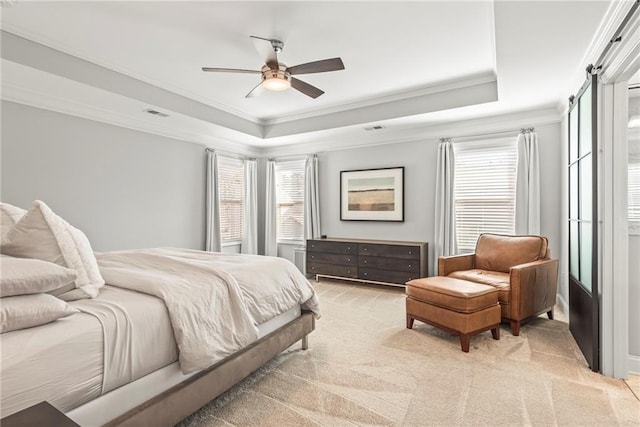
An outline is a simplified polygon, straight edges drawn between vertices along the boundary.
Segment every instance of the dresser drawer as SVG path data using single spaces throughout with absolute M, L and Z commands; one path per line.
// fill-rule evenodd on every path
M 359 244 L 359 255 L 377 256 L 384 257 L 402 258 L 411 259 L 420 259 L 420 246 L 402 246 L 396 245 L 374 244 Z
M 306 274 L 320 274 L 324 275 L 351 278 L 358 278 L 358 270 L 357 265 L 351 266 L 328 264 L 307 261 Z
M 362 255 L 358 257 L 358 263 L 359 267 L 364 267 L 385 270 L 419 273 L 420 271 L 420 263 L 418 259 L 394 258 L 387 258 Z
M 307 260 L 311 262 L 315 262 L 332 264 L 343 265 L 357 265 L 357 256 L 354 254 L 337 254 L 317 252 L 308 252 L 307 255 Z
M 358 245 L 356 243 L 342 242 L 329 241 L 317 240 L 308 240 L 306 249 L 307 253 L 314 252 L 321 252 L 343 254 L 357 254 L 357 249 Z
M 369 268 L 359 268 L 358 270 L 360 279 L 367 280 L 390 283 L 399 284 L 403 285 L 409 281 L 420 277 L 421 276 L 417 273 L 382 270 Z

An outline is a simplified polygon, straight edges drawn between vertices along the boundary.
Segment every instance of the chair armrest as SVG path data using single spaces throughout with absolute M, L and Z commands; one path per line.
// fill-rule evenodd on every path
M 556 303 L 558 267 L 558 259 L 544 259 L 511 267 L 510 272 L 511 301 L 518 304 L 511 304 L 512 318 L 518 320 L 522 320 L 535 315 L 551 310 Z
M 475 260 L 475 253 L 470 254 L 459 255 L 449 256 L 443 256 L 439 257 L 438 262 L 438 276 L 446 276 L 452 272 L 457 271 L 470 270 L 474 268 Z

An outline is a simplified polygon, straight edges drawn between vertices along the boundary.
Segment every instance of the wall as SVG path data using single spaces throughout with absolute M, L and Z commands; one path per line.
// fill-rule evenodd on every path
M 434 213 L 437 148 L 438 140 L 385 145 L 319 153 L 319 169 L 321 216 L 321 232 L 331 237 L 383 239 L 432 242 L 434 234 Z M 340 221 L 340 171 L 348 170 L 390 167 L 405 166 L 405 221 L 401 223 L 356 221 Z M 559 257 L 561 245 L 560 235 L 561 215 L 561 164 L 560 123 L 536 126 L 538 135 L 541 170 L 541 233 L 549 237 L 553 256 Z M 429 272 L 433 275 L 433 247 L 429 247 Z
M 10 102 L 2 102 L 1 200 L 27 209 L 35 198 L 43 200 L 58 214 L 87 235 L 94 249 L 99 251 L 158 246 L 173 246 L 198 249 L 204 249 L 205 223 L 205 150 L 200 146 Z

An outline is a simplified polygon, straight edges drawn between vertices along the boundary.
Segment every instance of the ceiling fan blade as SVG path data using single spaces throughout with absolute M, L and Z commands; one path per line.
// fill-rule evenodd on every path
M 255 74 L 259 74 L 263 73 L 261 71 L 251 70 L 242 69 L 224 68 L 223 68 L 202 67 L 202 71 L 209 72 L 225 72 L 244 73 Z
M 277 54 L 271 42 L 271 39 L 264 38 L 256 36 L 251 36 L 255 48 L 260 56 L 271 70 L 278 70 L 279 66 Z
M 305 82 L 295 78 L 291 78 L 291 86 L 297 90 L 310 97 L 315 99 L 325 92 L 320 89 Z
M 290 67 L 287 68 L 287 72 L 293 75 L 316 73 L 334 71 L 341 70 L 345 69 L 344 65 L 340 57 L 316 61 L 311 62 Z
M 252 89 L 252 90 L 248 92 L 245 98 L 252 98 L 256 97 L 260 95 L 264 92 L 264 88 L 262 84 L 262 82 L 261 82 Z

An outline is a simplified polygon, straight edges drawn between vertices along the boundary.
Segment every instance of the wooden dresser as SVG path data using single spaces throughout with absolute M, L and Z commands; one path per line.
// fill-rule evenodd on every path
M 377 240 L 325 238 L 308 240 L 306 250 L 306 272 L 316 277 L 323 276 L 353 280 L 404 286 L 407 281 L 417 278 L 428 276 L 428 244 L 424 242 L 412 242 Z

